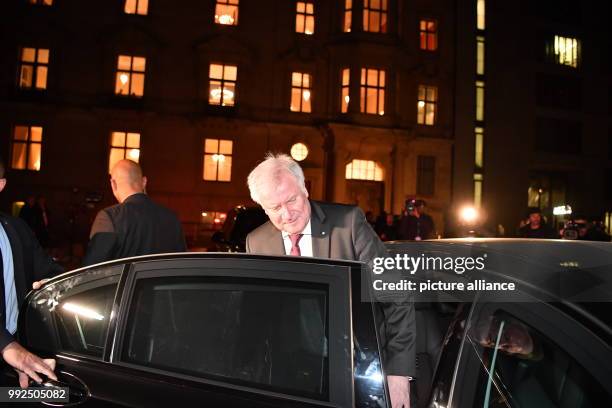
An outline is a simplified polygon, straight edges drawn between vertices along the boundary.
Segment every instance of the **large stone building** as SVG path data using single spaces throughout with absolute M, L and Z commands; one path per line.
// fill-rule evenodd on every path
M 45 195 L 59 233 L 84 238 L 95 210 L 114 201 L 108 183 L 108 165 L 122 156 L 139 160 L 149 180 L 149 194 L 178 212 L 189 232 L 235 205 L 251 203 L 246 185 L 247 173 L 270 151 L 291 153 L 301 159 L 312 198 L 356 204 L 377 214 L 384 210 L 399 214 L 407 197 L 425 198 L 442 234 L 444 213 L 451 198 L 454 64 L 454 10 L 444 1 L 401 2 L 381 0 L 327 1 L 217 0 L 176 2 L 167 0 L 125 0 L 80 2 L 75 0 L 12 1 L 5 6 L 0 76 L 0 152 L 8 163 L 9 187 L 1 199 L 5 208 L 33 193 Z

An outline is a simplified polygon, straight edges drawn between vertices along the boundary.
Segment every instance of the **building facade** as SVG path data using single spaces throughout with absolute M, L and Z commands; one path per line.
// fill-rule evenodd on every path
M 23 0 L 6 5 L 1 58 L 0 97 L 0 152 L 7 163 L 9 185 L 0 202 L 5 211 L 31 194 L 45 195 L 56 236 L 70 236 L 73 241 L 85 240 L 91 219 L 99 208 L 114 203 L 108 180 L 109 167 L 124 156 L 140 162 L 149 180 L 148 194 L 178 212 L 189 235 L 236 205 L 251 203 L 246 186 L 247 173 L 270 151 L 290 153 L 302 162 L 311 198 L 357 204 L 366 211 L 400 213 L 407 197 L 425 198 L 441 234 L 451 198 L 452 168 L 455 15 L 448 2 L 407 2 L 390 0 L 284 1 L 219 0 L 176 2 L 165 0 L 125 0 L 82 2 L 74 0 Z

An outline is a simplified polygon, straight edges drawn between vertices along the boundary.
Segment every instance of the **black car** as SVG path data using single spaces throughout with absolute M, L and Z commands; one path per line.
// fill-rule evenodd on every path
M 240 205 L 230 210 L 221 229 L 213 234 L 212 239 L 214 246 L 211 250 L 221 252 L 245 252 L 246 242 L 247 235 L 252 231 L 269 220 L 263 209 L 259 206 L 251 207 Z
M 19 316 L 19 333 L 22 344 L 41 356 L 57 358 L 59 383 L 70 388 L 72 402 L 103 406 L 390 407 L 376 329 L 379 323 L 372 303 L 362 301 L 362 277 L 366 290 L 372 284 L 361 263 L 302 257 L 272 257 L 238 254 L 187 253 L 139 257 L 92 266 L 58 276 L 28 296 Z M 466 298 L 439 290 L 435 299 L 415 298 L 417 377 L 413 382 L 414 402 L 418 407 L 470 407 L 474 406 L 537 407 L 557 406 L 580 407 L 612 405 L 612 333 L 608 303 L 573 301 L 546 290 L 541 279 L 562 276 L 555 284 L 571 283 L 576 287 L 588 280 L 581 293 L 590 293 L 584 300 L 612 299 L 610 285 L 612 243 L 511 240 L 455 240 L 388 244 L 391 255 L 442 256 L 446 258 L 487 255 L 486 267 L 480 275 L 432 269 L 415 279 L 450 282 L 471 281 L 482 277 L 518 284 L 520 295 L 515 301 L 479 290 Z M 12 369 L 5 373 L 17 384 Z

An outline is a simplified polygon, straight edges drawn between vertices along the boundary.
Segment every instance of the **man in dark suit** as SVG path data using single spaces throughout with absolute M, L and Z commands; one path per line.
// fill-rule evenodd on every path
M 105 261 L 126 257 L 158 253 L 177 252 L 184 252 L 186 248 L 184 235 L 179 219 L 172 211 L 152 201 L 145 193 L 147 180 L 138 164 L 130 160 L 120 160 L 111 170 L 111 185 L 113 193 L 119 204 L 102 210 L 97 214 L 91 229 L 89 247 L 84 259 L 84 265 L 89 265 Z
M 249 234 L 247 238 L 247 252 L 271 255 L 287 255 L 308 256 L 361 261 L 372 266 L 373 258 L 387 256 L 387 251 L 359 208 L 354 206 L 309 201 L 301 167 L 287 155 L 270 155 L 251 172 L 248 178 L 248 184 L 252 199 L 263 207 L 270 220 Z M 414 306 L 410 303 L 378 303 L 384 316 L 380 333 L 384 351 L 384 364 L 393 408 L 410 407 L 409 394 L 410 387 L 409 378 L 415 375 L 415 322 Z
M 54 380 L 58 380 L 53 371 L 55 367 L 55 359 L 42 359 L 27 350 L 16 341 L 15 334 L 17 327 L 19 308 L 28 290 L 38 281 L 52 276 L 62 272 L 62 268 L 53 262 L 40 246 L 33 233 L 23 220 L 0 213 L 0 275 L 2 279 L 0 283 L 0 349 L 3 360 L 17 371 L 20 385 L 24 388 L 28 386 L 30 378 L 40 383 L 42 380 L 38 373 L 41 373 Z M 0 192 L 4 189 L 6 182 L 4 174 L 4 164 L 0 158 Z

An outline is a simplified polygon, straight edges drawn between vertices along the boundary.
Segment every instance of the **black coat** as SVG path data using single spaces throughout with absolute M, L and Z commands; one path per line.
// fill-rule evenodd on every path
M 42 248 L 28 225 L 23 220 L 0 213 L 0 221 L 8 237 L 11 246 L 13 261 L 14 274 L 16 293 L 19 306 L 31 288 L 33 282 L 56 275 L 63 272 L 63 268 L 54 262 L 51 258 Z M 4 297 L 4 282 L 2 268 L 0 267 L 0 312 L 0 350 L 16 339 L 4 327 L 6 308 Z
M 177 216 L 170 210 L 152 201 L 147 195 L 140 193 L 129 196 L 123 203 L 112 206 L 102 210 L 97 214 L 91 229 L 89 246 L 83 262 L 84 266 L 120 258 L 159 253 L 182 252 L 186 251 L 185 239 L 181 224 Z

